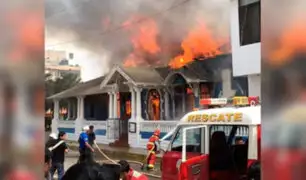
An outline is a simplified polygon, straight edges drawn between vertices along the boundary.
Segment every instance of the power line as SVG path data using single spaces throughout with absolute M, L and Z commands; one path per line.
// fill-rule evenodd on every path
M 118 31 L 132 25 L 138 24 L 144 22 L 148 20 L 148 18 L 142 18 L 140 19 L 132 22 L 127 25 L 121 25 L 109 30 L 107 30 L 101 33 L 97 34 L 97 35 L 101 36 Z M 192 0 L 185 0 L 170 7 L 162 11 L 152 14 L 151 17 L 157 16 L 165 13 L 171 10 L 181 6 L 182 5 Z M 71 40 L 54 44 L 52 45 L 47 46 L 47 48 L 54 47 L 65 44 L 70 44 L 68 43 L 76 42 L 80 40 L 81 39 L 77 38 L 72 40 Z

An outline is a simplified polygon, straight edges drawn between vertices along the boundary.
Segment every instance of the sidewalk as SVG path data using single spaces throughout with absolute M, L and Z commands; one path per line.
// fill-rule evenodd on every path
M 122 158 L 130 160 L 142 161 L 146 158 L 147 154 L 147 150 L 145 149 L 139 148 L 135 148 L 117 147 L 111 147 L 107 145 L 103 144 L 98 144 L 99 148 L 107 155 L 113 158 L 120 159 Z M 78 143 L 74 141 L 68 141 L 67 144 L 72 151 L 74 151 L 78 152 Z M 157 161 L 160 161 L 161 159 L 161 155 L 163 154 L 158 154 L 157 157 Z M 69 153 L 71 155 L 76 153 Z M 75 154 L 78 155 L 78 153 Z

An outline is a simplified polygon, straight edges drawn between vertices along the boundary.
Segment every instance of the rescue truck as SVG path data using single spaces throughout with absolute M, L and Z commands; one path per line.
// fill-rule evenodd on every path
M 261 125 L 261 109 L 258 97 L 235 97 L 230 99 L 216 98 L 218 99 L 205 99 L 201 100 L 201 104 L 208 105 L 212 107 L 216 105 L 219 108 L 204 109 L 191 112 L 186 114 L 180 121 L 176 127 L 164 137 L 160 140 L 164 140 L 172 136 L 168 147 L 164 152 L 161 163 L 162 180 L 234 180 L 247 179 L 247 174 L 249 169 L 256 164 L 260 163 Z M 227 105 L 235 105 L 230 107 Z

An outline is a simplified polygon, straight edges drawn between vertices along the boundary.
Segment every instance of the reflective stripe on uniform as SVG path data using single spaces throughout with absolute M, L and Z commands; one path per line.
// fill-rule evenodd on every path
M 133 170 L 133 175 L 132 176 L 137 178 L 141 176 L 142 174 L 137 171 Z

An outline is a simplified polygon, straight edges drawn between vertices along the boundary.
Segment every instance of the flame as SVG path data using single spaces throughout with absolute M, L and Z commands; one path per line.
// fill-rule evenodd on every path
M 275 65 L 281 65 L 285 63 L 291 59 L 296 53 L 302 52 L 306 52 L 306 34 L 305 36 L 306 29 L 306 24 L 304 19 L 300 19 L 293 21 L 291 25 L 287 26 L 287 27 L 281 35 L 278 44 L 280 45 L 273 51 L 268 54 L 269 62 Z
M 125 61 L 124 64 L 126 66 L 136 66 L 143 62 L 142 60 L 143 58 L 143 54 L 148 53 L 152 55 L 159 53 L 161 50 L 157 42 L 157 36 L 159 32 L 158 29 L 157 25 L 153 19 L 148 19 L 147 17 L 144 21 L 140 21 L 143 19 L 139 16 L 135 16 L 130 19 L 131 20 L 126 21 L 123 25 L 124 28 L 129 31 L 131 40 L 133 47 L 133 51 L 128 57 Z
M 132 54 L 129 54 L 127 58 L 125 60 L 123 64 L 125 67 L 137 67 L 138 64 L 141 64 L 141 59 L 139 59 L 134 53 L 130 53 Z
M 213 35 L 212 31 L 210 31 L 207 27 L 205 23 L 201 22 L 199 22 L 195 28 L 191 29 L 191 31 L 187 34 L 186 38 L 182 41 L 181 45 L 182 51 L 183 49 L 183 54 L 177 56 L 171 60 L 170 59 L 169 66 L 172 68 L 180 68 L 185 65 L 193 61 L 194 58 L 198 56 L 204 56 L 205 58 L 214 57 L 221 54 L 226 53 L 225 50 L 223 53 L 220 47 L 229 42 L 229 38 L 215 38 Z
M 160 118 L 160 97 L 158 93 L 159 92 L 153 91 L 151 91 L 149 95 L 149 103 L 150 113 L 149 111 L 150 119 L 153 120 L 159 120 Z

